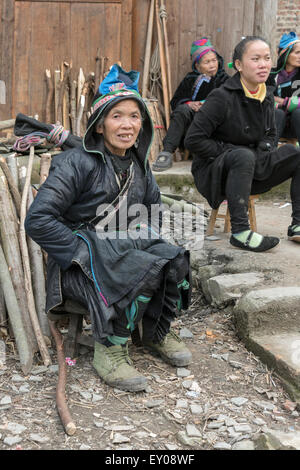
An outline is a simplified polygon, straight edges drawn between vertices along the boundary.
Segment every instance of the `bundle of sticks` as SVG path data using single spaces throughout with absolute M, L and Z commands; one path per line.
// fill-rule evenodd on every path
M 169 103 L 172 97 L 171 75 L 167 25 L 167 13 L 164 0 L 150 0 L 150 5 L 148 23 L 148 27 L 146 39 L 146 44 L 144 64 L 142 90 L 142 96 L 146 98 L 155 98 L 160 102 L 162 102 L 160 107 L 165 120 L 166 128 L 169 128 L 170 118 L 170 107 Z M 153 87 L 150 92 L 151 60 L 151 52 L 154 56 L 156 49 L 152 52 L 152 48 L 154 25 L 154 21 L 156 24 L 157 40 L 158 44 L 159 66 L 160 70 L 155 72 L 159 75 L 159 79 L 156 80 L 158 86 L 154 92 Z M 160 98 L 160 91 L 162 91 L 162 100 Z
M 46 292 L 45 285 L 44 255 L 38 245 L 26 236 L 24 228 L 24 223 L 27 211 L 34 198 L 34 191 L 31 185 L 31 178 L 34 159 L 34 147 L 31 147 L 27 167 L 18 165 L 16 154 L 0 155 L 0 292 L 0 318 L 1 338 L 6 338 L 13 335 L 22 371 L 25 375 L 31 370 L 35 353 L 39 351 L 44 365 L 52 364 L 48 349 L 50 342 L 50 331 L 45 309 Z M 48 173 L 52 155 L 45 153 L 40 158 L 40 184 L 44 181 Z
M 71 64 L 66 61 L 62 63 L 60 68 L 51 73 L 50 69 L 45 70 L 47 87 L 47 94 L 45 112 L 45 123 L 60 122 L 64 128 L 70 130 L 74 135 L 81 136 L 86 127 L 92 100 L 97 88 L 107 72 L 108 62 L 108 57 L 101 57 L 99 48 L 95 60 L 95 70 L 86 75 L 81 67 L 78 72 L 74 70 Z

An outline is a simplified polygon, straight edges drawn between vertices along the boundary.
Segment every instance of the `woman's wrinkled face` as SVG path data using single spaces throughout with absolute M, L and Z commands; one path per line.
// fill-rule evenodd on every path
M 266 82 L 271 70 L 272 64 L 270 50 L 268 44 L 263 41 L 259 40 L 255 40 L 247 44 L 241 60 L 236 60 L 235 65 L 238 71 L 240 72 L 242 81 L 246 85 L 249 90 L 253 91 L 257 88 L 259 84 Z
M 295 68 L 300 67 L 300 42 L 294 45 L 288 57 L 286 65 L 287 67 L 285 68 L 290 68 L 290 70 L 293 70 Z
M 212 51 L 211 51 L 207 53 L 200 59 L 200 61 L 195 64 L 195 66 L 199 73 L 207 75 L 211 77 L 215 76 L 218 70 L 218 61 L 216 53 Z
M 117 103 L 108 113 L 104 120 L 104 124 L 97 127 L 97 132 L 103 134 L 105 146 L 114 154 L 120 156 L 124 156 L 127 149 L 133 146 L 137 138 L 142 125 L 142 118 L 138 103 L 134 100 L 130 99 L 126 99 Z

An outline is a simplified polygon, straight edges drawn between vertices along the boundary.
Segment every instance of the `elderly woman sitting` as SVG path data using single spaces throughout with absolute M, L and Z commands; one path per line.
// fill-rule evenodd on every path
M 73 148 L 54 157 L 47 180 L 41 187 L 28 213 L 25 225 L 27 233 L 48 253 L 47 280 L 47 313 L 69 298 L 83 305 L 90 313 L 95 343 L 94 366 L 101 378 L 109 385 L 131 391 L 144 390 L 147 384 L 146 378 L 134 368 L 128 354 L 128 338 L 138 322 L 142 320 L 144 345 L 170 363 L 177 366 L 187 365 L 191 359 L 191 354 L 184 344 L 170 328 L 179 303 L 187 308 L 189 297 L 189 266 L 188 253 L 183 249 L 165 242 L 159 235 L 160 217 L 160 192 L 149 167 L 147 159 L 153 132 L 153 126 L 146 107 L 137 90 L 138 72 L 126 72 L 115 64 L 100 86 L 93 103 L 92 112 L 81 147 Z

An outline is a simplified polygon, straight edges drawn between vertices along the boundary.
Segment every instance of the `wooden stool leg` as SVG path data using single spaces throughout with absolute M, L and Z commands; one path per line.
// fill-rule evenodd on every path
M 227 209 L 225 219 L 224 229 L 224 233 L 227 233 L 231 231 L 231 227 L 230 216 L 229 208 L 227 206 Z
M 78 350 L 77 336 L 81 334 L 83 322 L 83 315 L 75 314 L 72 315 L 70 315 L 70 319 L 69 321 L 67 339 L 66 337 L 65 346 L 66 356 L 73 358 L 77 356 Z
M 251 230 L 256 232 L 257 230 L 256 217 L 255 206 L 255 202 L 254 198 L 250 197 L 249 200 L 248 211 L 249 209 L 249 218 L 250 226 Z
M 211 214 L 207 228 L 206 233 L 207 236 L 209 236 L 213 234 L 214 230 L 214 228 L 216 220 L 218 213 L 218 209 L 212 209 Z

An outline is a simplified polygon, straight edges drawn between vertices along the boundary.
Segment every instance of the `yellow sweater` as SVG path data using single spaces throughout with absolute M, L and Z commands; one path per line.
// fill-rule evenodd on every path
M 263 83 L 259 84 L 257 91 L 253 93 L 254 92 L 250 92 L 246 86 L 244 84 L 242 80 L 241 79 L 241 83 L 243 87 L 245 94 L 247 97 L 259 100 L 260 102 L 264 101 L 264 100 L 266 96 L 266 87 L 265 83 Z

